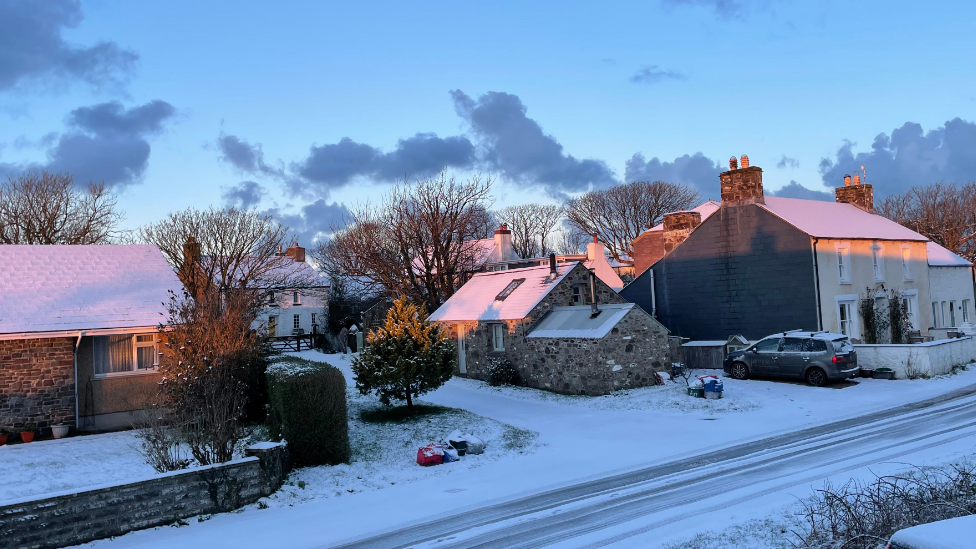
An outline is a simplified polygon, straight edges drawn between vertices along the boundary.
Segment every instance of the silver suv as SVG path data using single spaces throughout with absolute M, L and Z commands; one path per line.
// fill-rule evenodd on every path
M 855 377 L 858 369 L 856 353 L 847 335 L 795 330 L 769 336 L 742 350 L 729 353 L 723 364 L 724 372 L 736 379 L 746 379 L 752 376 L 762 376 L 804 379 L 812 386 L 822 386 L 833 380 L 841 380 Z

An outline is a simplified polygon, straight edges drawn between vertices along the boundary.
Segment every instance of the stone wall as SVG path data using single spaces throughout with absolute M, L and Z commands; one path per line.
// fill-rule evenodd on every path
M 40 549 L 70 546 L 124 534 L 128 532 L 172 523 L 180 519 L 197 515 L 229 511 L 251 503 L 274 492 L 282 483 L 289 470 L 288 454 L 283 445 L 265 444 L 248 449 L 246 458 L 222 464 L 165 474 L 144 480 L 50 495 L 46 497 L 9 502 L 0 507 L 0 544 L 5 547 Z
M 837 202 L 842 203 L 848 203 L 868 212 L 874 213 L 873 193 L 873 188 L 869 183 L 840 187 L 835 188 L 835 197 Z
M 75 339 L 70 337 L 57 338 L 6 340 L 0 341 L 0 429 L 19 431 L 28 423 L 35 423 L 41 428 L 60 423 L 73 425 L 75 420 L 74 397 L 74 349 Z
M 639 276 L 665 255 L 664 240 L 664 233 L 662 229 L 661 231 L 646 231 L 633 241 L 632 245 L 633 249 L 634 271 L 635 276 Z
M 963 337 L 916 344 L 878 344 L 874 345 L 860 344 L 854 345 L 857 354 L 858 366 L 863 369 L 873 370 L 884 367 L 892 369 L 897 379 L 943 375 L 951 372 L 956 367 L 976 362 L 976 340 L 971 337 Z
M 667 330 L 636 305 L 604 338 L 525 338 L 525 351 L 509 358 L 518 368 L 526 385 L 566 394 L 602 395 L 616 390 L 654 385 L 654 371 L 670 371 L 669 344 Z
M 731 170 L 720 174 L 721 199 L 724 204 L 739 205 L 753 203 L 764 203 L 764 198 L 762 178 L 762 169 L 756 166 L 751 166 Z
M 664 252 L 669 253 L 685 240 L 688 236 L 697 226 L 701 224 L 701 213 L 693 211 L 683 211 L 664 214 L 663 219 L 664 245 Z

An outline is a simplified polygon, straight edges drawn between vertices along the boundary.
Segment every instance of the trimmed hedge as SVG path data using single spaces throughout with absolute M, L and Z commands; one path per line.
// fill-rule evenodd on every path
M 344 375 L 336 368 L 325 364 L 284 356 L 267 369 L 268 392 L 270 399 L 269 429 L 273 438 L 285 438 L 294 466 L 303 466 L 327 464 L 332 465 L 349 462 L 351 452 L 349 440 L 346 395 L 346 381 Z

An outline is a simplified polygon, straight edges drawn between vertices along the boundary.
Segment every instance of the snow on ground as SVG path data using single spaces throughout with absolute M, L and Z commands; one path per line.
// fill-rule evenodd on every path
M 0 446 L 0 502 L 45 493 L 61 491 L 86 486 L 140 479 L 156 473 L 136 450 L 139 442 L 132 431 L 76 437 L 53 440 L 36 441 L 31 443 Z

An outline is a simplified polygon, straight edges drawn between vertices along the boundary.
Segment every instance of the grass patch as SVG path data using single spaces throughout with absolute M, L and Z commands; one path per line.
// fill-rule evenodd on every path
M 505 450 L 521 452 L 528 448 L 538 435 L 536 432 L 507 425 L 502 436 L 502 445 Z
M 412 408 L 405 406 L 397 406 L 395 407 L 385 406 L 362 409 L 360 412 L 360 419 L 367 423 L 403 423 L 410 422 L 418 418 L 441 415 L 458 411 L 455 409 L 443 406 L 428 404 L 415 404 Z

